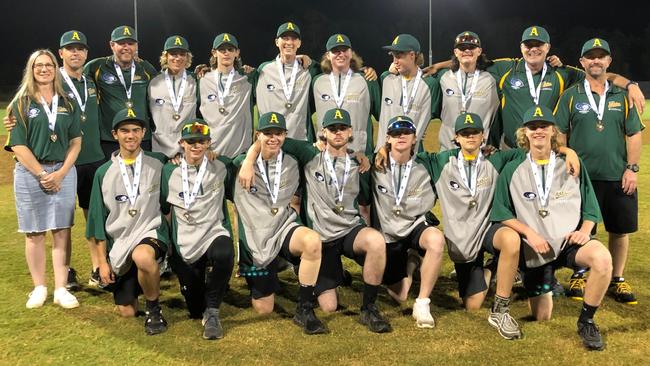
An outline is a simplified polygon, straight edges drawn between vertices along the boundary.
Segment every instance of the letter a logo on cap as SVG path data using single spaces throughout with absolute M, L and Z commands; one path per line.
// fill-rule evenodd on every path
M 544 117 L 544 116 L 540 107 L 536 107 L 533 117 Z
M 596 38 L 593 43 L 592 47 L 602 47 L 602 45 L 599 39 L 597 38 Z
M 466 114 L 466 115 L 465 119 L 464 124 L 474 124 L 474 122 L 470 114 Z
M 536 27 L 533 27 L 531 30 L 530 34 L 528 35 L 533 36 L 539 36 L 538 31 Z
M 224 41 L 225 43 L 225 41 L 229 42 L 231 41 L 228 34 L 224 34 L 222 41 Z
M 73 34 L 71 38 L 72 40 L 76 40 L 80 41 L 80 36 L 79 38 L 78 32 L 74 31 L 76 32 L 73 32 Z
M 339 34 L 338 36 L 337 34 L 336 42 L 339 43 L 343 43 L 344 41 L 343 37 Z
M 274 112 L 271 116 L 269 123 L 274 123 L 279 124 L 278 118 L 277 117 L 275 113 Z
M 135 118 L 137 117 L 132 109 L 129 108 L 127 111 L 127 117 L 131 118 Z
M 181 45 L 181 46 L 183 45 L 181 40 L 180 37 L 176 37 L 175 40 L 174 45 Z
M 393 41 L 392 44 L 394 45 L 398 43 L 399 36 L 396 36 Z
M 290 21 L 287 25 L 287 29 L 290 30 L 294 30 L 294 27 L 292 23 Z
M 341 112 L 341 110 L 337 109 L 334 116 L 335 119 L 343 119 Z
M 131 36 L 132 35 L 128 27 L 125 26 L 123 29 L 123 35 L 127 35 Z

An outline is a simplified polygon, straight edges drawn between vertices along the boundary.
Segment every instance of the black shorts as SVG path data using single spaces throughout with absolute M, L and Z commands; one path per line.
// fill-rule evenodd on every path
M 567 245 L 559 254 L 557 258 L 553 261 L 545 264 L 539 267 L 531 268 L 525 268 L 525 260 L 522 266 L 521 264 L 524 287 L 529 297 L 536 297 L 552 291 L 552 287 L 556 280 L 554 274 L 555 270 L 564 267 L 577 268 L 575 260 L 576 255 L 581 246 L 579 245 Z M 522 249 L 522 259 L 524 252 Z M 528 245 L 523 242 L 522 245 Z
M 621 187 L 621 181 L 591 181 L 600 207 L 606 231 L 610 233 L 623 234 L 632 233 L 638 231 L 638 193 L 636 190 L 633 195 L 626 195 Z M 593 233 L 595 235 L 595 227 Z
M 106 141 L 102 140 L 100 143 L 105 158 L 104 162 L 110 160 L 111 154 L 119 149 L 119 143 L 116 141 Z M 152 151 L 152 144 L 151 140 L 143 140 L 141 143 L 141 148 L 145 151 Z
M 135 264 L 132 263 L 131 267 L 127 273 L 117 277 L 114 283 L 106 287 L 106 290 L 113 292 L 114 301 L 116 305 L 132 305 L 141 293 L 142 295 L 142 289 L 138 281 L 138 270 Z M 156 260 L 161 260 L 165 255 L 165 250 L 161 246 L 157 239 L 148 237 L 142 240 L 139 245 L 149 245 L 154 249 Z
M 257 299 L 268 296 L 275 293 L 280 290 L 277 267 L 279 259 L 276 257 L 270 264 L 265 267 L 265 271 L 251 276 L 242 274 L 246 281 L 251 293 L 252 299 Z M 288 232 L 283 242 L 278 256 L 283 258 L 295 265 L 299 265 L 300 262 L 300 258 L 291 254 L 289 248 L 291 239 L 296 229 L 297 229 L 303 226 L 295 226 Z
M 397 242 L 386 244 L 386 256 L 387 260 L 382 283 L 386 285 L 392 285 L 397 283 L 407 276 L 406 271 L 407 260 L 408 256 L 407 252 L 409 248 L 412 249 L 417 250 L 420 256 L 425 256 L 425 250 L 420 247 L 419 244 L 420 239 L 424 231 L 430 227 L 426 221 L 417 225 L 408 236 Z
M 459 296 L 465 298 L 484 291 L 488 289 L 484 276 L 484 253 L 487 252 L 493 255 L 497 256 L 498 254 L 493 245 L 493 239 L 495 234 L 499 228 L 504 226 L 500 223 L 494 223 L 489 228 L 483 240 L 481 249 L 475 260 L 467 263 L 454 263 L 457 276 Z
M 77 176 L 77 193 L 79 205 L 82 209 L 89 209 L 89 204 L 93 181 L 96 170 L 104 163 L 104 159 L 99 161 L 86 164 L 75 165 Z
M 363 266 L 365 259 L 365 255 L 358 255 L 354 253 L 353 246 L 355 240 L 360 231 L 367 227 L 363 225 L 358 225 L 347 234 L 342 237 L 332 241 L 322 243 L 322 251 L 321 264 L 316 285 L 314 291 L 317 296 L 326 291 L 337 287 L 343 283 L 343 267 L 341 259 L 341 254 L 353 260 L 361 266 Z

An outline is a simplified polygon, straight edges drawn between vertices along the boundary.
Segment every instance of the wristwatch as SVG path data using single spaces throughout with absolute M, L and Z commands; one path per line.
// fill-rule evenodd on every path
M 639 165 L 637 164 L 628 164 L 627 166 L 626 164 L 626 169 L 628 169 L 636 173 L 639 172 Z
M 626 84 L 625 89 L 625 90 L 629 90 L 629 87 L 632 85 L 637 85 L 638 87 L 638 82 L 636 82 L 631 80 Z
M 41 179 L 46 176 L 48 175 L 47 171 L 43 170 L 36 176 L 40 179 Z

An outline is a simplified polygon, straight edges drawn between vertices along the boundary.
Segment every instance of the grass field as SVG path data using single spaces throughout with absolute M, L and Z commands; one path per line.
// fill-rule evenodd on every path
M 469 313 L 461 309 L 455 282 L 446 277 L 453 267 L 446 257 L 442 274 L 432 295 L 432 311 L 438 324 L 434 330 L 417 329 L 410 314 L 414 293 L 408 303 L 400 305 L 393 302 L 384 290 L 380 291 L 379 306 L 392 322 L 394 330 L 391 334 L 373 334 L 357 323 L 362 287 L 359 267 L 345 261 L 354 278 L 353 286 L 341 290 L 342 310 L 331 315 L 318 314 L 331 330 L 329 335 L 305 336 L 291 321 L 297 296 L 297 281 L 291 273 L 283 272 L 284 287 L 276 302 L 276 312 L 268 317 L 260 317 L 251 309 L 245 280 L 233 277 L 221 313 L 226 336 L 215 343 L 200 339 L 202 329 L 199 321 L 187 318 L 176 278 L 162 281 L 162 306 L 170 328 L 165 334 L 151 337 L 144 334 L 142 317 L 122 320 L 115 311 L 110 294 L 87 287 L 76 294 L 82 306 L 72 310 L 64 310 L 52 304 L 51 295 L 43 309 L 27 310 L 24 305 L 32 286 L 24 255 L 24 237 L 16 232 L 16 218 L 14 206 L 10 153 L 0 154 L 0 239 L 0 334 L 0 365 L 64 364 L 75 365 L 141 364 L 146 365 L 189 365 L 212 364 L 245 365 L 327 364 L 348 365 L 411 365 L 452 364 L 485 365 L 489 364 L 622 365 L 650 363 L 650 280 L 648 247 L 650 243 L 650 227 L 645 219 L 650 217 L 650 197 L 643 190 L 650 182 L 650 149 L 646 145 L 641 162 L 640 183 L 640 231 L 632 236 L 632 246 L 626 275 L 640 300 L 637 306 L 622 305 L 607 297 L 596 316 L 608 344 L 604 352 L 588 352 L 583 350 L 576 333 L 575 324 L 581 303 L 565 298 L 556 299 L 553 320 L 546 322 L 533 322 L 527 317 L 528 309 L 520 287 L 516 289 L 511 311 L 523 327 L 524 339 L 517 341 L 504 341 L 487 322 L 489 300 L 480 311 Z M 87 282 L 90 263 L 83 235 L 84 221 L 81 211 L 77 210 L 76 225 L 73 229 L 73 266 L 79 271 L 82 282 Z M 425 146 L 432 148 L 436 145 L 437 124 L 431 124 Z M 557 276 L 565 284 L 570 274 L 569 270 L 561 270 Z M 49 288 L 51 293 L 53 284 L 49 274 Z

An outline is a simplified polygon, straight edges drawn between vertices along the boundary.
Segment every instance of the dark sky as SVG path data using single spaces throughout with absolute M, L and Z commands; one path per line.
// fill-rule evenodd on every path
M 302 52 L 320 60 L 328 36 L 336 32 L 345 33 L 350 37 L 355 50 L 379 72 L 384 71 L 391 60 L 380 47 L 387 44 L 399 33 L 411 33 L 419 39 L 424 52 L 428 57 L 428 0 L 333 0 L 327 1 L 305 0 L 273 0 L 261 1 L 239 0 L 138 0 L 138 27 L 141 56 L 156 65 L 165 37 L 178 33 L 188 38 L 196 63 L 206 63 L 214 36 L 222 32 L 230 32 L 238 37 L 244 62 L 255 66 L 275 56 L 274 36 L 278 25 L 289 20 L 296 22 L 301 28 L 303 35 Z M 650 27 L 644 11 L 635 8 L 646 2 L 638 1 L 618 1 L 624 6 L 614 7 L 615 1 L 602 5 L 596 1 L 433 0 L 433 61 L 450 58 L 454 35 L 466 29 L 476 31 L 481 37 L 484 50 L 490 58 L 518 56 L 521 32 L 529 25 L 538 24 L 546 27 L 551 36 L 552 53 L 559 55 L 566 64 L 577 65 L 581 44 L 588 39 L 597 36 L 607 39 L 612 47 L 614 61 L 610 69 L 636 80 L 650 80 Z M 76 29 L 86 33 L 91 47 L 89 58 L 104 56 L 110 53 L 108 44 L 111 30 L 120 24 L 134 25 L 133 0 L 3 1 L 0 8 L 3 19 L 0 29 L 4 42 L 0 64 L 0 93 L 12 93 L 20 79 L 25 62 L 30 52 L 38 48 L 57 49 L 60 35 L 67 30 Z

